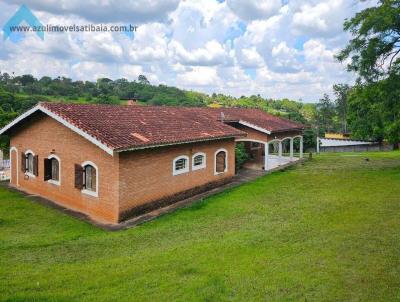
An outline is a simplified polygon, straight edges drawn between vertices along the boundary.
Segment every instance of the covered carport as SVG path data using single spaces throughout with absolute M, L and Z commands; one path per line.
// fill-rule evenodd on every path
M 238 129 L 246 133 L 246 137 L 238 138 L 235 142 L 246 144 L 247 151 L 251 156 L 251 163 L 246 165 L 247 168 L 251 168 L 259 170 L 269 170 L 274 169 L 280 166 L 289 164 L 303 158 L 303 134 L 304 125 L 287 119 L 272 115 L 260 109 L 238 108 L 203 108 L 205 112 L 229 125 Z
M 303 158 L 303 135 L 295 135 L 297 136 L 286 137 L 279 139 L 276 138 L 266 142 L 265 147 L 264 168 L 266 171 L 277 168 L 277 167 L 291 163 Z M 289 141 L 289 151 L 285 157 L 283 151 L 283 144 L 285 141 Z M 298 152 L 294 153 L 294 144 L 296 139 L 300 140 L 299 141 L 299 145 Z M 271 145 L 273 150 L 271 153 Z
M 249 138 L 241 139 L 237 139 L 235 143 L 245 143 L 247 152 L 252 155 L 248 161 L 244 165 L 245 168 L 257 170 L 263 170 L 268 171 L 287 164 L 298 161 L 299 159 L 303 158 L 303 138 L 300 134 L 292 137 L 286 137 L 282 139 L 273 139 L 269 141 L 262 141 Z M 283 152 L 283 144 L 286 140 L 289 141 L 289 152 Z M 295 140 L 298 140 L 298 150 L 295 150 Z M 260 148 L 255 146 L 257 145 L 261 146 Z M 251 153 L 248 152 L 249 147 Z M 254 154 L 258 154 L 255 157 Z

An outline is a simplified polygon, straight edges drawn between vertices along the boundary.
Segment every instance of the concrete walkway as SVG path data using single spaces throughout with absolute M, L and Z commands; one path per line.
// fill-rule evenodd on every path
M 289 156 L 282 156 L 280 160 L 278 155 L 269 155 L 268 158 L 268 171 L 273 170 L 280 167 L 281 166 L 286 166 L 286 165 L 297 161 L 301 158 L 295 157 L 293 157 L 292 161 Z M 243 167 L 250 169 L 257 170 L 264 170 L 264 156 L 262 156 L 260 161 L 253 160 L 249 160 L 244 163 Z
M 273 170 L 281 166 L 284 166 L 293 162 L 300 160 L 300 158 L 295 157 L 291 160 L 289 156 L 282 156 L 280 160 L 278 155 L 269 155 L 268 158 L 268 170 Z

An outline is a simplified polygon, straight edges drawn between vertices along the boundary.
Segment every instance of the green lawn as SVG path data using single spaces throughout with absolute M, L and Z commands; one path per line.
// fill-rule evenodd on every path
M 43 206 L 34 203 L 19 195 L 0 188 L 0 300 L 9 301 L 165 301 L 322 301 L 400 301 L 400 152 L 360 154 L 324 154 L 303 165 L 270 175 L 207 199 L 190 207 L 162 217 L 154 221 L 125 231 L 107 232 Z M 367 155 L 371 161 L 363 160 Z

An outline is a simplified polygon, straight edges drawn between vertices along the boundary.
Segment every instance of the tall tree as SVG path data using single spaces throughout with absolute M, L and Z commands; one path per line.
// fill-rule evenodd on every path
M 349 59 L 348 70 L 356 72 L 360 77 L 349 98 L 349 113 L 352 132 L 363 138 L 382 140 L 384 138 L 393 143 L 400 142 L 400 23 L 400 0 L 379 0 L 377 6 L 366 9 L 358 13 L 352 18 L 344 23 L 344 29 L 351 33 L 353 37 L 345 48 L 340 53 L 337 58 L 341 61 Z
M 139 75 L 138 77 L 138 81 L 139 83 L 149 85 L 150 83 L 150 82 L 145 75 Z
M 325 94 L 319 101 L 316 106 L 317 112 L 317 124 L 320 129 L 324 132 L 331 131 L 333 131 L 335 127 L 334 119 L 335 113 L 335 108 L 334 104 L 331 100 L 327 94 Z
M 341 51 L 337 57 L 339 61 L 343 61 L 349 58 L 352 59 L 348 66 L 349 70 L 357 72 L 362 79 L 369 81 L 378 80 L 388 76 L 393 72 L 399 71 L 400 59 L 400 0 L 378 0 L 379 6 L 368 8 L 358 13 L 352 18 L 344 22 L 344 30 L 350 32 L 353 37 L 345 48 Z
M 341 126 L 341 131 L 345 133 L 347 133 L 347 123 L 348 101 L 348 95 L 350 90 L 350 86 L 346 84 L 334 84 L 333 88 L 335 95 L 335 102 L 336 110 L 340 120 Z

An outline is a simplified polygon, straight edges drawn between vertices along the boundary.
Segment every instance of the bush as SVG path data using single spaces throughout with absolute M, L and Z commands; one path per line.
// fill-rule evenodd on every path
M 237 143 L 235 149 L 235 161 L 236 169 L 237 169 L 241 168 L 243 164 L 249 157 L 245 149 L 244 143 Z

